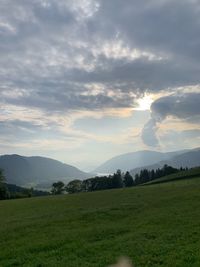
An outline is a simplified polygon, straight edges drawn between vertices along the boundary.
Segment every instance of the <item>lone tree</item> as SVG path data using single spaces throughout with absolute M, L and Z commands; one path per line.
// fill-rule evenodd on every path
M 125 187 L 130 187 L 134 185 L 133 177 L 132 177 L 128 171 L 125 173 L 125 175 L 123 180 Z
M 7 191 L 7 187 L 5 183 L 5 176 L 3 175 L 3 171 L 4 170 L 0 169 L 0 200 L 8 198 L 9 194 L 8 189 Z
M 52 191 L 51 189 L 52 194 L 58 195 L 56 194 L 62 194 L 64 192 L 65 188 L 65 186 L 63 182 L 61 181 L 59 181 L 52 184 Z

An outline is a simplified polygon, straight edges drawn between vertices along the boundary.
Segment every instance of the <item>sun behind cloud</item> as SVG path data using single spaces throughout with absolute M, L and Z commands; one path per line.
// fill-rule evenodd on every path
M 151 105 L 153 102 L 154 101 L 151 95 L 149 95 L 145 94 L 143 98 L 138 99 L 137 104 L 138 102 L 138 107 L 134 109 L 136 110 L 140 110 L 142 111 L 146 110 L 150 110 Z

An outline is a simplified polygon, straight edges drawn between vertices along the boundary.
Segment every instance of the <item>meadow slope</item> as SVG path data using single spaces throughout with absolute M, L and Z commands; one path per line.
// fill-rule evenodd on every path
M 155 267 L 159 266 L 182 267 L 196 267 L 200 265 L 200 178 L 125 189 L 103 191 L 73 195 L 52 196 L 35 198 L 4 201 L 0 201 L 0 267 L 17 266 L 35 267 L 44 266 L 53 267 L 57 266 L 70 267 L 104 267 L 114 262 L 121 255 L 129 256 L 138 267 Z
M 151 181 L 143 184 L 143 185 L 147 185 L 160 183 L 164 183 L 174 181 L 182 180 L 187 179 L 185 180 L 191 179 L 196 177 L 200 177 L 200 167 L 196 167 L 188 170 L 182 171 L 180 171 L 177 173 L 172 174 L 161 177 Z

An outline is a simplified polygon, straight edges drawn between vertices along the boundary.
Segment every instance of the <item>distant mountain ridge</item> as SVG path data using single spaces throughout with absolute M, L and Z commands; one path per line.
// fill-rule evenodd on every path
M 33 186 L 37 188 L 49 188 L 53 182 L 60 180 L 66 183 L 75 178 L 82 179 L 89 177 L 89 174 L 84 172 L 73 166 L 65 164 L 53 159 L 37 156 L 27 157 L 14 154 L 12 155 L 6 155 L 0 156 L 0 168 L 4 169 L 4 174 L 6 178 L 6 182 L 11 184 L 15 184 L 19 186 L 24 186 L 26 187 Z
M 120 170 L 125 171 L 140 167 L 151 165 L 163 160 L 165 161 L 168 160 L 174 156 L 181 154 L 188 151 L 188 150 L 177 151 L 173 152 L 166 152 L 166 153 L 154 151 L 145 150 L 143 151 L 138 151 L 136 152 L 123 154 L 112 158 L 101 165 L 92 172 L 99 173 L 112 173 L 116 171 L 118 169 L 122 169 Z
M 37 189 L 49 189 L 53 182 L 60 180 L 66 183 L 74 179 L 81 179 L 89 178 L 95 174 L 86 173 L 73 166 L 63 163 L 53 159 L 37 156 L 27 157 L 14 154 L 12 155 L 4 155 L 0 156 L 0 168 L 3 169 L 6 177 L 6 182 L 10 184 L 16 184 L 17 186 L 28 187 L 33 187 Z M 129 153 L 117 156 L 107 161 L 96 169 L 93 173 L 114 173 L 117 169 L 121 169 L 123 171 L 131 171 L 131 174 L 134 175 L 144 168 L 151 169 L 161 168 L 165 164 L 175 167 L 196 167 L 200 166 L 200 148 L 189 150 L 185 150 L 165 153 L 153 151 L 148 151 L 148 150 Z
M 200 166 L 200 148 L 198 148 L 193 150 L 177 155 L 176 155 L 171 158 L 167 160 L 162 160 L 158 162 L 155 164 L 145 166 L 137 168 L 134 168 L 131 170 L 130 171 L 133 176 L 137 173 L 139 173 L 141 169 L 145 169 L 143 168 L 150 170 L 154 169 L 154 170 L 158 168 L 162 168 L 164 164 L 177 168 L 184 167 L 184 168 L 187 167 L 189 168 L 198 167 Z

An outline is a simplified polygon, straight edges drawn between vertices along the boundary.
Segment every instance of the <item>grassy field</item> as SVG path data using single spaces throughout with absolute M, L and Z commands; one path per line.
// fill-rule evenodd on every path
M 200 267 L 200 178 L 191 179 L 126 189 L 112 190 L 90 193 L 83 193 L 75 195 L 52 196 L 27 199 L 0 201 L 0 266 L 4 267 L 11 266 L 35 266 L 92 267 L 104 267 L 114 262 L 119 257 L 123 255 L 131 258 L 137 267 L 154 267 L 158 266 L 185 267 Z

